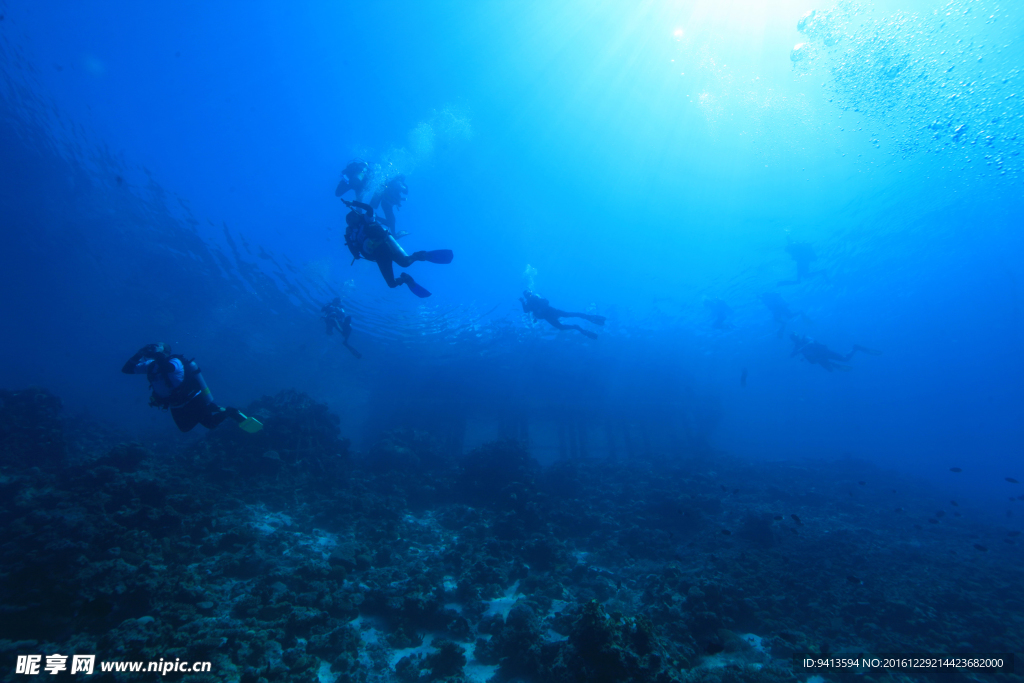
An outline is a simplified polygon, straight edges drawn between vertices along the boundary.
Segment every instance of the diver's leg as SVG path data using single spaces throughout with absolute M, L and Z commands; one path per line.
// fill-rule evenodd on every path
M 182 406 L 171 408 L 171 413 L 175 423 L 181 432 L 189 432 L 203 419 L 205 412 L 205 406 L 201 396 Z
M 378 258 L 376 262 L 385 280 L 390 288 L 394 288 L 403 283 L 396 281 L 393 271 L 393 262 L 388 258 Z
M 560 329 L 571 330 L 575 330 L 579 332 L 585 336 L 592 339 L 597 339 L 598 335 L 575 324 L 569 325 L 561 324 L 557 327 Z
M 562 311 L 558 309 L 554 309 L 554 314 L 560 317 L 583 319 L 598 325 L 604 325 L 606 318 L 603 316 L 594 315 L 577 312 L 570 312 Z
M 597 335 L 594 333 L 584 329 L 575 324 L 563 324 L 558 318 L 552 317 L 542 318 L 559 330 L 575 330 L 591 338 L 596 339 Z
M 221 407 L 211 402 L 206 407 L 207 412 L 200 421 L 203 426 L 209 429 L 214 429 L 226 419 L 231 418 L 240 424 L 245 421 L 241 413 L 236 408 L 230 407 Z
M 389 234 L 386 239 L 386 243 L 389 253 L 390 258 L 396 263 L 402 267 L 409 267 L 413 262 L 426 260 L 426 252 L 422 251 L 416 252 L 412 255 L 407 254 L 394 237 Z
M 550 315 L 543 317 L 538 317 L 538 318 L 546 321 L 558 330 L 569 330 L 579 328 L 575 325 L 567 325 L 563 323 L 554 315 Z
M 204 415 L 200 421 L 203 426 L 209 429 L 213 429 L 223 422 L 226 418 L 230 416 L 229 412 L 225 409 L 218 406 L 214 406 L 214 410 Z

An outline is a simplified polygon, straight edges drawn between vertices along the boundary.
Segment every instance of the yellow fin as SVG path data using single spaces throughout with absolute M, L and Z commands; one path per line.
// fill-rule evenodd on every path
M 249 433 L 253 433 L 257 432 L 263 428 L 263 424 L 254 418 L 252 417 L 246 417 L 244 421 L 239 424 L 239 427 L 243 430 Z

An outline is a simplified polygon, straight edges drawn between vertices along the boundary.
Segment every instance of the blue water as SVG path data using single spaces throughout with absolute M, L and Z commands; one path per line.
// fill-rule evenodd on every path
M 143 381 L 116 372 L 136 348 L 159 339 L 199 361 L 219 403 L 241 405 L 291 387 L 327 403 L 358 450 L 394 426 L 443 431 L 458 423 L 465 450 L 530 424 L 531 452 L 544 464 L 567 455 L 566 424 L 579 433 L 591 458 L 623 453 L 622 426 L 645 448 L 671 458 L 701 447 L 755 460 L 863 460 L 979 503 L 994 520 L 1018 510 L 1005 476 L 1024 480 L 1024 365 L 1022 323 L 1024 228 L 1024 18 L 1014 4 L 983 0 L 881 0 L 813 7 L 803 0 L 622 2 L 240 3 L 65 3 L 42 1 L 1 3 L 2 116 L 0 168 L 0 388 L 43 386 L 63 399 L 66 413 L 85 413 L 150 443 L 191 444 L 204 430 L 180 435 L 165 414 L 147 406 Z M 404 172 L 411 191 L 397 218 L 407 250 L 452 248 L 452 265 L 417 263 L 408 270 L 434 294 L 426 300 L 386 286 L 372 263 L 352 261 L 343 243 L 345 209 L 332 193 L 346 163 L 357 156 L 371 162 L 381 178 Z M 528 320 L 516 299 L 527 286 L 562 308 L 608 316 L 597 340 Z M 857 343 L 884 353 L 855 355 L 847 372 L 829 372 L 791 356 L 790 331 L 809 335 L 843 354 Z M 353 317 L 355 358 L 323 330 L 318 308 L 337 294 Z M 774 291 L 798 312 L 781 339 L 761 296 Z M 812 276 L 797 284 L 787 239 L 813 246 Z M 724 325 L 716 327 L 708 303 L 719 298 L 730 308 Z M 796 23 L 810 9 L 818 10 L 800 33 Z

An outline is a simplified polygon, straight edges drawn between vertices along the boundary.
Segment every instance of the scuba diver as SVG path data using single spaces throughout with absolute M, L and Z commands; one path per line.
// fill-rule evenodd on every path
M 372 197 L 370 204 L 375 210 L 380 205 L 384 215 L 380 222 L 389 229 L 390 232 L 397 240 L 410 233 L 396 230 L 395 209 L 400 208 L 408 193 L 408 188 L 403 175 L 397 175 L 391 179 L 379 190 Z
M 170 410 L 175 423 L 182 432 L 188 432 L 199 423 L 211 430 L 228 418 L 235 420 L 243 430 L 253 433 L 262 429 L 262 424 L 254 418 L 246 416 L 234 407 L 220 407 L 214 401 L 198 366 L 194 360 L 187 360 L 180 354 L 172 355 L 170 346 L 161 342 L 143 347 L 123 365 L 122 372 L 126 374 L 146 374 L 152 391 L 149 405 Z
M 810 265 L 812 261 L 816 260 L 816 254 L 813 248 L 809 243 L 793 241 L 789 235 L 787 235 L 787 245 L 785 250 L 796 263 L 797 267 L 797 280 L 785 280 L 778 282 L 778 286 L 797 284 L 813 275 L 821 275 L 823 271 L 810 272 Z
M 340 297 L 335 297 L 332 301 L 322 307 L 323 319 L 326 325 L 326 333 L 331 336 L 335 328 L 339 331 L 343 339 L 343 345 L 357 358 L 361 358 L 361 354 L 355 349 L 349 345 L 348 340 L 352 330 L 351 322 L 352 318 L 350 315 L 346 315 L 344 310 L 341 305 L 341 301 Z
M 852 350 L 849 354 L 843 355 L 831 350 L 825 345 L 815 341 L 809 336 L 792 333 L 790 337 L 794 345 L 790 358 L 800 355 L 811 364 L 818 364 L 831 373 L 835 368 L 846 372 L 852 369 L 848 366 L 833 362 L 838 361 L 844 363 L 849 362 L 858 351 L 872 355 L 881 355 L 881 351 L 874 350 L 858 345 L 854 345 Z
M 765 306 L 772 312 L 774 321 L 779 324 L 777 335 L 780 340 L 783 336 L 784 330 L 788 322 L 800 314 L 799 312 L 792 312 L 779 294 L 773 292 L 763 294 L 761 298 Z
M 335 190 L 335 195 L 340 198 L 350 190 L 354 190 L 356 200 L 361 200 L 363 192 L 366 190 L 371 178 L 371 171 L 369 165 L 364 161 L 360 159 L 355 159 L 348 164 L 342 171 L 342 178 Z
M 712 327 L 716 329 L 725 329 L 733 327 L 726 322 L 726 318 L 734 312 L 721 298 L 714 298 L 712 299 L 705 299 L 704 304 L 707 309 L 713 314 L 715 318 Z
M 535 321 L 545 320 L 557 329 L 562 330 L 574 329 L 591 339 L 597 339 L 598 335 L 582 328 L 578 325 L 567 325 L 560 322 L 559 318 L 581 318 L 597 325 L 604 325 L 606 318 L 602 316 L 562 311 L 551 307 L 547 299 L 540 298 L 527 289 L 520 299 L 524 313 L 531 313 Z
M 440 264 L 452 263 L 453 252 L 449 250 L 417 251 L 410 255 L 405 252 L 396 239 L 384 226 L 374 220 L 373 207 L 358 201 L 343 201 L 351 210 L 346 216 L 346 225 L 345 242 L 353 256 L 353 262 L 361 258 L 376 262 L 389 287 L 394 288 L 404 284 L 417 296 L 422 298 L 429 297 L 431 293 L 415 282 L 411 276 L 404 272 L 396 279 L 393 272 L 393 263 L 406 267 L 417 261 L 427 261 Z

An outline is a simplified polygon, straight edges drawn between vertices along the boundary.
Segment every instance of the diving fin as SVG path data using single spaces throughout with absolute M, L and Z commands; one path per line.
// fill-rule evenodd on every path
M 417 297 L 424 298 L 431 296 L 430 292 L 415 282 L 412 277 L 407 275 L 406 273 L 402 273 L 402 278 L 404 282 Z
M 432 263 L 439 264 L 448 264 L 452 262 L 453 258 L 453 250 L 443 249 L 441 250 L 426 251 L 426 260 Z
M 238 424 L 240 428 L 250 434 L 258 432 L 263 428 L 263 424 L 253 417 L 244 416 L 244 414 L 239 413 L 240 416 L 245 417 L 243 421 Z

